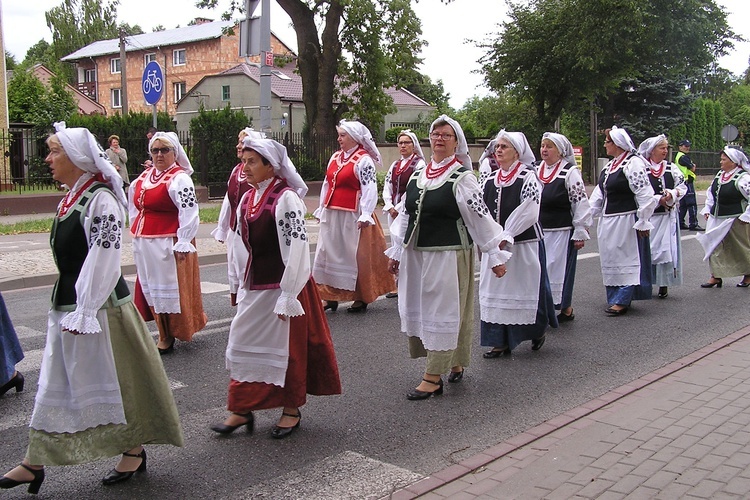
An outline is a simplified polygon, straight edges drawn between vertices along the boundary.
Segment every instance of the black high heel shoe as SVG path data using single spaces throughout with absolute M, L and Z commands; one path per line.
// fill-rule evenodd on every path
M 279 427 L 278 425 L 274 425 L 271 431 L 271 437 L 275 439 L 282 439 L 289 436 L 293 433 L 295 429 L 299 428 L 301 423 L 301 412 L 298 408 L 296 415 L 284 412 L 282 412 L 282 416 L 294 417 L 299 418 L 297 422 L 294 426 L 290 427 Z
M 336 312 L 338 308 L 338 301 L 326 301 L 326 303 L 323 308 L 324 311 L 329 310 L 332 312 Z
M 368 304 L 361 301 L 359 301 L 361 304 L 357 306 L 353 305 L 347 308 L 347 312 L 351 313 L 355 313 L 366 312 Z
M 723 282 L 722 278 L 717 278 L 711 277 L 712 281 L 707 282 L 700 285 L 703 288 L 712 288 L 716 285 L 716 288 L 722 288 Z
M 488 351 L 483 354 L 483 358 L 488 359 L 492 359 L 497 358 L 504 355 L 511 355 L 511 351 L 508 347 L 499 349 L 494 348 Z
M 44 469 L 36 470 L 22 463 L 21 462 L 20 466 L 27 470 L 33 474 L 34 478 L 29 481 L 19 481 L 4 477 L 0 478 L 0 488 L 5 489 L 13 488 L 22 484 L 29 484 L 28 493 L 33 494 L 37 494 L 44 480 L 45 476 Z
M 230 434 L 240 427 L 245 426 L 248 433 L 252 434 L 254 429 L 254 416 L 252 412 L 245 414 L 234 414 L 246 419 L 246 422 L 238 425 L 228 425 L 223 423 L 217 424 L 210 426 L 211 430 L 220 434 Z
M 422 380 L 427 383 L 432 384 L 439 387 L 434 391 L 422 391 L 415 388 L 407 394 L 407 400 L 423 400 L 428 398 L 431 396 L 437 396 L 442 394 L 444 387 L 443 382 L 441 377 L 437 382 L 428 380 L 423 378 Z
M 15 387 L 16 392 L 22 392 L 24 388 L 25 379 L 21 372 L 16 372 L 16 374 L 6 383 L 0 388 L 0 397 L 2 396 L 11 389 Z
M 533 351 L 537 351 L 541 349 L 545 342 L 546 338 L 546 334 L 541 337 L 541 338 L 532 340 L 532 349 Z
M 141 458 L 141 463 L 136 470 L 123 472 L 118 471 L 114 467 L 102 480 L 103 485 L 112 485 L 129 479 L 137 472 L 142 472 L 146 471 L 147 463 L 146 451 L 144 447 L 141 452 L 137 454 L 132 454 L 125 452 L 121 455 L 137 458 Z
M 460 372 L 457 372 L 451 371 L 449 375 L 448 376 L 448 382 L 451 383 L 456 383 L 461 381 L 464 375 L 464 368 L 462 368 Z
M 157 347 L 157 349 L 160 355 L 164 355 L 173 352 L 176 339 L 174 338 L 173 337 L 171 344 L 166 348 L 161 348 Z

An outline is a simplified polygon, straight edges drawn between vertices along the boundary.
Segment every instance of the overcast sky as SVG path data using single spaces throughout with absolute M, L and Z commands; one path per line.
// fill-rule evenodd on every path
M 424 65 L 420 70 L 434 81 L 443 80 L 446 91 L 450 93 L 452 106 L 459 109 L 472 95 L 484 95 L 488 91 L 482 87 L 483 78 L 475 72 L 480 68 L 477 61 L 483 54 L 470 40 L 484 40 L 495 31 L 497 24 L 503 21 L 507 7 L 504 0 L 458 0 L 446 5 L 437 0 L 422 0 L 413 3 L 414 9 L 422 21 L 424 39 L 430 44 L 423 52 Z M 44 12 L 61 3 L 61 0 L 0 0 L 2 4 L 2 19 L 5 47 L 19 61 L 23 60 L 27 50 L 42 38 L 51 43 L 51 33 L 45 23 Z M 220 18 L 221 10 L 215 11 L 196 9 L 194 0 L 122 0 L 118 10 L 118 21 L 140 26 L 147 33 L 160 24 L 167 28 L 187 25 L 194 17 Z M 750 17 L 750 0 L 717 0 L 729 11 L 729 23 L 737 33 L 748 35 L 747 21 Z M 296 48 L 296 39 L 287 15 L 271 0 L 272 31 L 289 45 Z M 747 68 L 750 55 L 750 41 L 738 45 L 734 52 L 721 60 L 721 65 L 738 75 Z M 219 5 L 225 7 L 229 2 L 220 0 Z

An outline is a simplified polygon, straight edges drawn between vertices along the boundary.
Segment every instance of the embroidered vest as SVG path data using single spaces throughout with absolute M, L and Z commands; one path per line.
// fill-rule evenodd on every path
M 88 253 L 89 243 L 83 226 L 83 222 L 88 206 L 96 192 L 101 189 L 110 189 L 104 184 L 96 181 L 85 190 L 72 208 L 64 216 L 55 216 L 50 236 L 50 243 L 54 258 L 59 271 L 59 275 L 52 292 L 52 309 L 60 311 L 72 311 L 76 309 L 77 294 L 75 286 Z M 110 297 L 113 305 L 118 305 L 130 299 L 129 288 L 121 275 Z M 104 240 L 101 244 L 114 244 Z M 122 242 L 115 242 L 118 246 Z
M 399 203 L 405 191 L 410 178 L 414 171 L 417 164 L 421 158 L 416 155 L 412 155 L 412 157 L 405 169 L 399 173 L 397 173 L 398 166 L 399 166 L 402 159 L 396 160 L 391 167 L 391 180 L 390 178 L 392 196 L 391 202 L 394 206 Z
M 230 175 L 227 188 L 227 196 L 230 206 L 230 228 L 232 232 L 236 231 L 237 225 L 236 215 L 238 206 L 242 197 L 251 187 L 249 183 L 245 180 L 240 181 L 239 176 L 243 175 L 243 166 L 241 162 L 235 167 Z
M 525 177 L 531 173 L 531 169 L 525 168 L 519 172 L 519 174 L 513 184 L 498 189 L 494 181 L 490 180 L 485 183 L 483 195 L 484 201 L 490 212 L 497 222 L 504 226 L 509 216 L 521 203 L 521 193 Z M 537 220 L 533 225 L 514 237 L 515 243 L 530 241 L 538 241 L 542 236 L 541 229 Z
M 328 183 L 328 191 L 324 206 L 327 208 L 351 211 L 357 211 L 359 201 L 360 183 L 354 172 L 354 167 L 362 157 L 367 156 L 367 152 L 362 148 L 358 148 L 344 164 L 339 163 L 343 159 L 344 151 L 338 151 L 333 154 L 326 171 L 326 179 Z
M 712 182 L 710 189 L 714 199 L 714 204 L 711 211 L 712 215 L 717 218 L 726 218 L 737 217 L 743 214 L 747 207 L 747 201 L 742 194 L 737 184 L 740 178 L 744 175 L 748 175 L 744 170 L 739 169 L 728 182 L 720 184 L 721 170 L 716 176 Z
M 471 171 L 462 166 L 457 169 L 438 187 L 426 190 L 418 187 L 417 182 L 420 171 L 413 173 L 407 185 L 405 207 L 409 216 L 407 228 L 404 240 L 404 247 L 408 246 L 412 238 L 416 238 L 414 248 L 423 251 L 436 251 L 457 250 L 470 248 L 473 243 L 459 211 L 454 192 L 455 184 L 463 175 L 474 175 Z
M 252 187 L 242 201 L 242 219 L 238 221 L 243 241 L 249 252 L 249 257 L 245 274 L 245 288 L 251 290 L 274 289 L 280 288 L 280 282 L 285 268 L 281 255 L 277 233 L 275 210 L 280 195 L 287 190 L 291 190 L 285 181 L 281 180 L 265 192 L 259 206 L 253 214 L 249 209 L 256 192 Z
M 664 171 L 662 177 L 655 177 L 649 168 L 649 175 L 648 177 L 655 194 L 660 196 L 664 194 L 665 190 L 674 188 L 674 178 L 671 171 L 669 162 L 667 163 Z M 662 213 L 667 213 L 666 207 L 658 205 L 654 212 L 656 214 Z
M 542 183 L 542 190 L 540 208 L 540 223 L 543 229 L 573 228 L 573 217 L 571 211 L 572 206 L 570 200 L 568 191 L 565 184 L 566 177 L 570 170 L 571 166 L 567 165 L 559 170 L 555 178 L 550 182 L 546 184 Z
M 179 226 L 178 209 L 169 196 L 168 189 L 173 177 L 182 172 L 181 166 L 175 165 L 166 171 L 154 186 L 144 187 L 145 180 L 150 175 L 154 168 L 147 169 L 131 185 L 130 189 L 135 189 L 133 196 L 133 203 L 139 213 L 131 223 L 131 234 L 136 237 L 175 237 Z
M 599 180 L 599 187 L 605 198 L 604 215 L 611 215 L 633 213 L 637 211 L 637 205 L 634 193 L 630 188 L 628 180 L 624 172 L 624 168 L 628 163 L 633 155 L 629 155 L 615 172 L 607 174 L 609 163 L 601 173 Z

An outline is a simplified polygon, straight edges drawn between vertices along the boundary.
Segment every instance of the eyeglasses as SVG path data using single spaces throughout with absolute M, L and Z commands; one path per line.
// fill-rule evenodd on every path
M 613 143 L 613 141 L 608 139 L 606 139 L 605 138 L 604 143 L 607 144 Z
M 495 149 L 495 151 L 500 150 L 505 150 L 510 148 L 513 146 L 506 144 L 498 144 Z
M 400 146 L 413 145 L 413 142 L 411 141 L 405 142 L 407 141 L 399 141 L 397 144 Z
M 440 139 L 441 140 L 449 140 L 456 137 L 454 134 L 444 133 L 438 133 L 432 132 L 434 133 L 430 133 L 430 138 L 436 140 Z
M 151 154 L 155 156 L 156 155 L 160 153 L 163 155 L 165 155 L 170 152 L 173 149 L 169 147 L 164 147 L 160 148 L 153 148 L 150 150 Z

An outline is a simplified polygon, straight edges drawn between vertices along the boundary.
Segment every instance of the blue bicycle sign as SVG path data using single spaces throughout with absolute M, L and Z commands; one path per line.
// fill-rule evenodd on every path
M 154 61 L 150 61 L 145 67 L 142 78 L 142 88 L 144 97 L 147 103 L 153 105 L 157 103 L 161 98 L 163 87 L 163 75 L 162 70 L 158 63 Z

